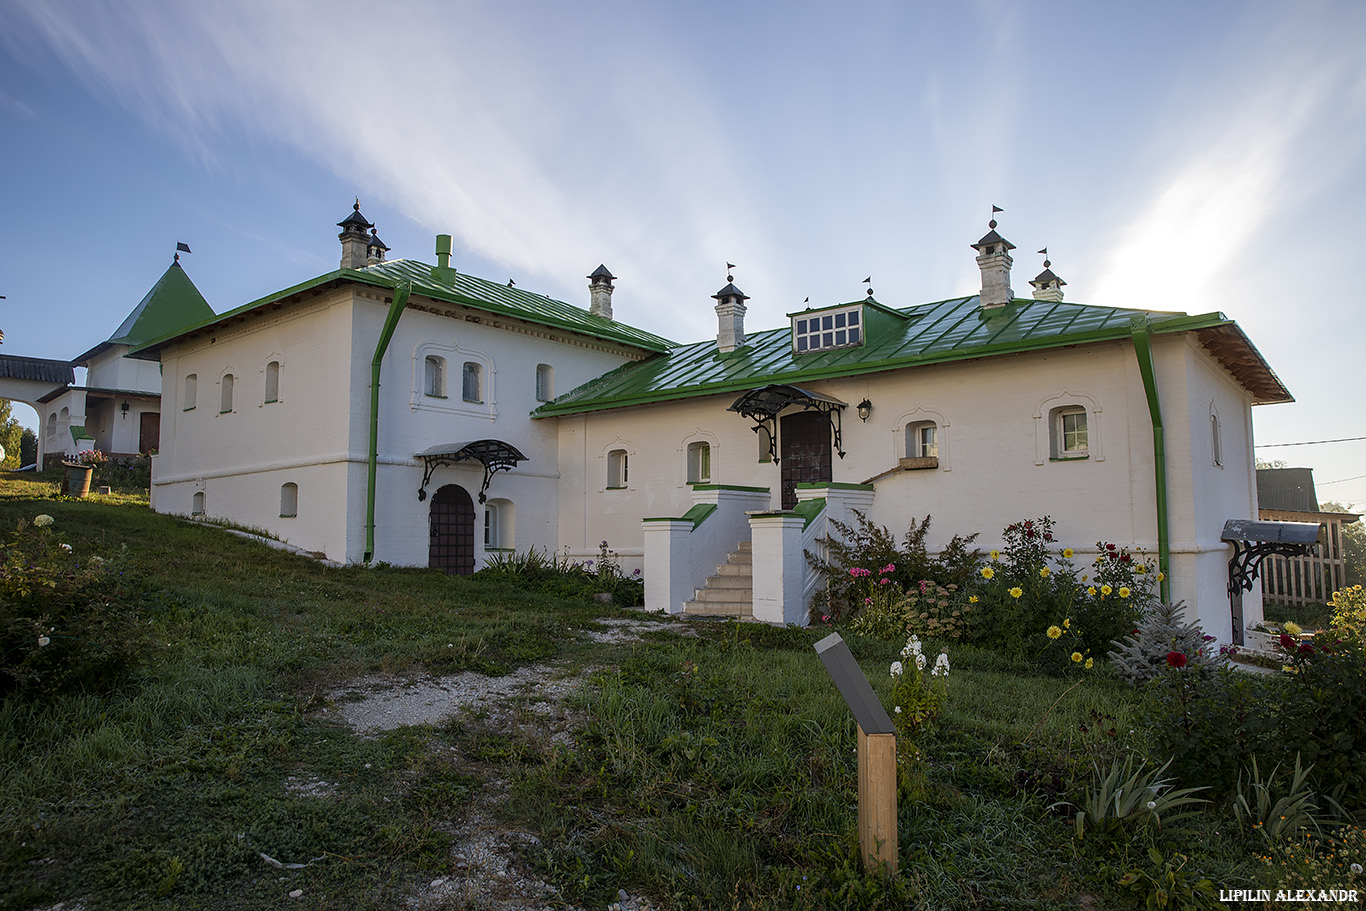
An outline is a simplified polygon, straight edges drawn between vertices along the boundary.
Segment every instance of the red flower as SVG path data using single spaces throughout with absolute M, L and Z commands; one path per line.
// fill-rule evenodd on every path
M 1300 645 L 1297 652 L 1302 655 L 1309 655 L 1314 653 L 1315 649 L 1311 644 L 1306 642 Z
M 1279 638 L 1279 644 L 1284 648 L 1288 650 L 1294 649 L 1296 644 L 1295 640 L 1287 633 L 1282 632 Z
M 1119 558 L 1121 562 L 1128 562 L 1131 560 L 1131 556 L 1127 553 L 1122 553 Z
M 1177 651 L 1170 651 L 1166 657 L 1166 661 L 1169 666 L 1176 668 L 1181 668 L 1186 666 L 1188 659 L 1184 653 Z

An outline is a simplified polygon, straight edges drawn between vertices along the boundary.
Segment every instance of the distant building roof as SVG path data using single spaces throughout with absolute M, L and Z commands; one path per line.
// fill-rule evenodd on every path
M 134 348 L 152 340 L 213 317 L 213 310 L 177 261 L 172 263 L 139 303 L 108 339 L 74 359 L 73 363 L 82 364 L 113 345 L 120 344 Z
M 1260 509 L 1306 512 L 1320 512 L 1311 468 L 1260 468 L 1256 470 L 1257 479 L 1258 505 Z
M 74 370 L 71 362 L 48 359 L 7 355 L 0 355 L 0 378 L 27 380 L 65 384 L 74 383 Z

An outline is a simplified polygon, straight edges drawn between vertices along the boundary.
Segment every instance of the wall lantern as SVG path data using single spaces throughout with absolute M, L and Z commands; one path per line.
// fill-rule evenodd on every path
M 121 411 L 122 415 L 125 420 L 130 409 L 130 405 L 126 399 L 121 406 Z
M 856 406 L 859 417 L 861 421 L 866 422 L 871 414 L 872 406 L 871 402 L 866 397 Z

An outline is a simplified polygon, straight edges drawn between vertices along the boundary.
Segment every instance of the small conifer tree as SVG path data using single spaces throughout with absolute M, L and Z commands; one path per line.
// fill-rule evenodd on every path
M 1161 673 L 1165 667 L 1207 667 L 1222 663 L 1225 656 L 1211 652 L 1212 637 L 1205 635 L 1198 623 L 1183 623 L 1184 601 L 1173 604 L 1160 603 L 1144 614 L 1130 636 L 1116 640 L 1111 644 L 1116 648 L 1107 655 L 1118 675 L 1132 686 L 1140 686 Z

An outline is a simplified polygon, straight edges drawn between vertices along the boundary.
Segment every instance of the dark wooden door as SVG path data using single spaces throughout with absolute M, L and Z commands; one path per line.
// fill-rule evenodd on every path
M 159 413 L 142 412 L 140 416 L 140 432 L 138 453 L 143 454 L 159 451 Z
M 437 490 L 431 500 L 430 517 L 429 566 L 453 575 L 468 575 L 474 572 L 474 507 L 470 494 L 458 485 L 446 485 Z
M 832 481 L 832 450 L 830 421 L 826 414 L 814 411 L 805 411 L 780 417 L 780 464 L 782 488 L 782 509 L 793 509 L 797 502 L 795 490 L 798 483 Z

